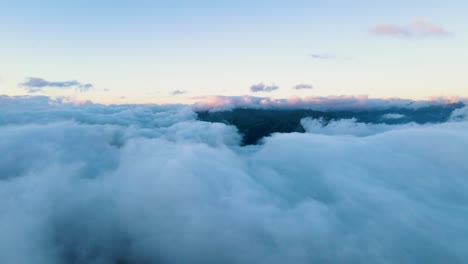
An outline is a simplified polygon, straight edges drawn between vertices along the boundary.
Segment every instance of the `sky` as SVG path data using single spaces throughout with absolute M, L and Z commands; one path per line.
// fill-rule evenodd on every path
M 295 96 L 364 95 L 377 98 L 399 97 L 417 99 L 442 96 L 468 96 L 468 85 L 466 71 L 468 64 L 468 20 L 466 13 L 468 2 L 460 0 L 435 1 L 403 0 L 388 1 L 372 0 L 340 1 L 336 0 L 322 1 L 182 1 L 115 1 L 0 0 L 0 95 L 34 95 L 65 96 L 102 103 L 188 103 L 201 96 L 214 95 L 234 96 L 248 95 L 284 98 Z

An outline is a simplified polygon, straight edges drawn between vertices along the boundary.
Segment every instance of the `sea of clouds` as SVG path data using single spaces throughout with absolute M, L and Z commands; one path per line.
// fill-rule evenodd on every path
M 45 97 L 0 97 L 0 234 L 0 263 L 90 263 L 103 264 L 144 263 L 468 263 L 468 107 L 455 110 L 450 121 L 442 124 L 416 124 L 394 125 L 358 123 L 354 120 L 339 120 L 326 124 L 321 120 L 305 119 L 301 122 L 307 133 L 274 134 L 259 145 L 240 147 L 241 137 L 234 126 L 197 121 L 195 112 L 188 106 L 101 105 L 88 103 L 79 105 Z

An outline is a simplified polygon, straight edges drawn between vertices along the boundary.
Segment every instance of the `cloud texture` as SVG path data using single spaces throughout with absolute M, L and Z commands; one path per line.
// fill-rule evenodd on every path
M 468 142 L 466 108 L 455 112 L 451 122 L 435 125 L 411 125 L 397 129 L 379 128 L 379 133 L 340 133 L 340 127 L 353 125 L 353 121 L 339 121 L 330 127 L 321 123 L 305 125 L 307 134 L 276 134 L 266 139 L 262 145 L 239 147 L 240 137 L 235 128 L 224 124 L 200 122 L 190 108 L 182 106 L 147 106 L 133 105 L 105 106 L 92 104 L 76 105 L 51 100 L 46 97 L 0 97 L 0 171 L 0 263 L 219 263 L 467 263 L 468 226 L 466 222 L 468 197 Z

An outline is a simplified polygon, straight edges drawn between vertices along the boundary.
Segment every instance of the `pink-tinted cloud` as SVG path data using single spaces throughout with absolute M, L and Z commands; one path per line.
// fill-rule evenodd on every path
M 436 25 L 430 21 L 423 19 L 413 21 L 410 25 L 402 25 L 404 26 L 388 23 L 384 23 L 376 26 L 371 32 L 373 35 L 386 36 L 405 38 L 416 37 L 418 38 L 423 37 L 446 37 L 451 35 L 451 33 L 441 27 Z
M 442 97 L 428 98 L 428 100 L 415 101 L 410 99 L 396 98 L 371 98 L 366 95 L 352 96 L 345 95 L 320 97 L 318 96 L 298 97 L 294 97 L 279 99 L 267 97 L 258 97 L 246 95 L 242 96 L 208 96 L 192 98 L 197 101 L 194 106 L 197 109 L 225 110 L 237 108 L 284 109 L 310 109 L 327 111 L 334 110 L 375 109 L 387 109 L 392 107 L 411 108 L 417 108 L 432 105 L 442 105 L 460 102 L 467 102 L 466 98 L 448 97 Z

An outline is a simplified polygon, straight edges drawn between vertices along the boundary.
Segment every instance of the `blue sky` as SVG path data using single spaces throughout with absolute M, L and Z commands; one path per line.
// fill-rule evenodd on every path
M 466 74 L 468 66 L 468 20 L 466 13 L 468 1 L 335 1 L 76 1 L 47 0 L 43 1 L 0 0 L 0 93 L 9 95 L 30 94 L 21 84 L 27 83 L 27 78 L 34 77 L 53 83 L 76 81 L 80 84 L 92 84 L 92 89 L 84 91 L 56 85 L 41 87 L 33 93 L 55 96 L 69 96 L 107 103 L 161 103 L 188 102 L 188 98 L 207 95 L 252 95 L 278 97 L 300 96 L 353 95 L 367 94 L 373 97 L 404 97 L 417 99 L 433 96 L 468 96 L 468 84 Z M 249 88 L 263 83 L 267 87 L 279 87 L 268 92 L 252 92 Z M 313 89 L 291 89 L 298 84 L 313 86 Z M 372 33 L 377 27 L 386 25 L 383 34 Z

